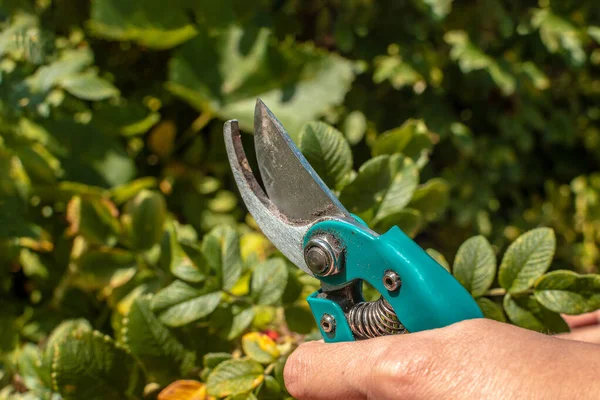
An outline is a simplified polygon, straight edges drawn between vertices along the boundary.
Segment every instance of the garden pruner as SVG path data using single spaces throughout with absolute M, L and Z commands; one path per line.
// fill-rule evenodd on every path
M 254 141 L 257 160 L 264 189 L 260 185 L 251 168 L 243 148 L 237 120 L 230 120 L 224 124 L 224 138 L 231 168 L 242 198 L 257 224 L 269 240 L 292 262 L 304 271 L 320 280 L 322 288 L 307 299 L 323 338 L 328 342 L 352 341 L 386 335 L 413 332 L 443 327 L 462 320 L 482 317 L 481 311 L 472 297 L 451 275 L 398 227 L 394 227 L 381 236 L 373 231 L 359 218 L 349 213 L 308 163 L 278 120 L 261 100 L 257 100 L 254 116 Z M 381 293 L 380 300 L 366 303 L 362 297 L 362 280 L 367 282 Z

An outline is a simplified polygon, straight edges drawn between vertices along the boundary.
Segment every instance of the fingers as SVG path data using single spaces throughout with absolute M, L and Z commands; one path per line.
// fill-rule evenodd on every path
M 345 343 L 338 343 L 308 342 L 298 347 L 287 360 L 284 372 L 286 388 L 293 397 L 301 400 L 306 399 L 350 399 L 355 400 L 367 398 L 366 391 L 370 385 L 368 381 L 371 375 L 371 370 L 387 346 L 386 341 L 394 338 L 389 337 L 364 341 Z
M 571 329 L 575 328 L 592 325 L 596 325 L 600 324 L 600 310 L 598 310 L 593 312 L 580 315 L 563 315 L 563 317 Z
M 600 325 L 591 325 L 574 329 L 572 332 L 564 334 L 556 335 L 559 337 L 565 339 L 574 340 L 583 342 L 600 344 Z

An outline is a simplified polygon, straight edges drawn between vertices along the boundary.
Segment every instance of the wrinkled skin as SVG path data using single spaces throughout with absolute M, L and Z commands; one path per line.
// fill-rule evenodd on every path
M 391 336 L 350 343 L 326 344 L 321 341 L 305 343 L 293 352 L 285 367 L 285 380 L 289 393 L 299 400 L 310 399 L 409 399 L 597 399 L 600 392 L 598 373 L 600 366 L 600 340 L 600 329 L 597 324 L 599 313 L 567 319 L 573 330 L 570 334 L 552 337 L 506 324 L 484 319 L 464 321 L 445 328 L 399 336 Z

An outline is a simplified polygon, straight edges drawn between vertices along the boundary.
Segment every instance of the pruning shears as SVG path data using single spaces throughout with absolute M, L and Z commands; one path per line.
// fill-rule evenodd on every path
M 245 153 L 237 120 L 227 121 L 224 126 L 224 136 L 229 162 L 243 201 L 259 227 L 270 241 L 294 264 L 321 282 L 321 289 L 310 295 L 307 300 L 325 342 L 352 341 L 386 335 L 414 332 L 443 327 L 462 320 L 482 317 L 481 311 L 471 295 L 440 265 L 398 227 L 393 227 L 382 236 L 371 230 L 364 221 L 348 212 L 306 160 L 278 120 L 261 100 L 257 100 L 254 116 L 254 145 L 264 191 L 253 172 Z M 381 294 L 380 300 L 372 302 L 364 302 L 362 295 L 362 281 L 366 281 Z

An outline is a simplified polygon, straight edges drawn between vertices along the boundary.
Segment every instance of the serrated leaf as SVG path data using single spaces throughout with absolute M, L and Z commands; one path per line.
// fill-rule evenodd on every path
M 455 258 L 452 271 L 455 277 L 461 284 L 468 291 L 475 297 L 479 297 L 484 295 L 490 287 L 495 278 L 496 272 L 496 257 L 492 247 L 484 236 L 479 235 L 471 238 L 464 242 L 459 248 Z
M 229 290 L 236 284 L 241 275 L 243 263 L 241 259 L 239 237 L 236 231 L 230 227 L 226 226 L 219 226 L 210 231 L 203 239 L 202 247 L 202 251 L 210 267 L 215 270 L 217 274 L 221 279 L 221 285 L 224 290 Z
M 252 332 L 245 334 L 242 338 L 242 347 L 246 356 L 262 364 L 268 364 L 275 361 L 280 356 L 280 352 L 275 343 L 268 335 L 257 332 Z
M 220 364 L 212 371 L 207 380 L 207 385 L 208 393 L 213 396 L 222 397 L 248 392 L 257 387 L 264 381 L 264 370 L 262 366 L 255 361 L 248 359 L 237 359 L 226 361 Z
M 215 36 L 203 32 L 177 50 L 169 66 L 169 81 L 166 85 L 170 91 L 188 102 L 197 109 L 225 119 L 237 118 L 243 130 L 252 130 L 256 98 L 261 98 L 279 119 L 292 137 L 297 139 L 298 130 L 306 123 L 317 119 L 333 106 L 341 103 L 355 76 L 349 61 L 336 55 L 320 51 L 311 46 L 295 44 L 291 42 L 283 44 L 270 39 L 270 32 L 266 29 L 244 29 L 232 25 Z
M 537 278 L 544 274 L 551 264 L 554 254 L 556 243 L 555 235 L 553 230 L 549 228 L 539 228 L 526 232 L 510 245 L 505 253 L 500 266 L 498 276 L 500 285 L 511 293 L 516 293 L 521 292 L 531 287 Z
M 253 299 L 255 300 L 256 304 L 267 305 L 275 304 L 282 296 L 286 288 L 288 276 L 288 272 L 286 264 L 284 260 L 277 258 L 273 258 L 255 266 L 252 276 L 251 287 Z
M 564 271 L 560 270 L 551 272 L 541 277 L 536 283 L 534 289 L 534 294 L 537 301 L 547 308 L 555 312 L 573 315 L 582 314 L 600 309 L 600 275 L 595 274 L 581 275 L 571 271 Z
M 168 326 L 175 327 L 183 326 L 206 316 L 213 312 L 219 304 L 221 297 L 221 292 L 217 291 L 210 291 L 197 289 L 182 281 L 175 281 L 160 291 L 152 298 L 151 305 L 152 310 L 157 313 L 160 321 Z
M 206 400 L 206 386 L 201 382 L 193 380 L 177 380 L 162 390 L 158 395 L 158 400 Z
M 484 316 L 486 318 L 494 320 L 501 322 L 506 322 L 506 318 L 502 306 L 491 300 L 485 297 L 479 297 L 476 301 Z
M 418 210 L 424 217 L 428 221 L 436 221 L 446 209 L 448 205 L 449 199 L 450 186 L 446 180 L 439 178 L 433 178 L 418 187 L 415 192 L 411 200 L 407 206 L 408 207 Z
M 74 96 L 84 100 L 97 101 L 102 100 L 119 95 L 119 91 L 116 87 L 106 80 L 97 76 L 95 72 L 86 72 L 81 74 L 69 75 L 59 81 L 59 85 Z
M 430 256 L 446 270 L 451 273 L 451 270 L 450 265 L 446 259 L 443 254 L 436 250 L 429 247 L 426 251 L 429 256 Z
M 142 0 L 134 2 L 125 2 L 117 0 L 96 0 L 92 2 L 89 28 L 94 34 L 109 39 L 125 41 L 133 40 L 144 46 L 156 49 L 167 49 L 182 43 L 196 35 L 197 32 L 186 11 L 191 8 L 193 3 L 186 0 L 176 0 L 170 3 L 169 12 L 165 12 L 164 3 L 159 0 Z
M 561 333 L 569 331 L 569 327 L 559 314 L 549 310 L 543 306 L 532 296 L 521 296 L 513 298 L 509 293 L 504 298 L 503 305 L 505 312 L 512 323 L 524 328 L 544 333 Z
M 150 308 L 150 299 L 144 295 L 134 299 L 123 320 L 122 337 L 124 344 L 144 365 L 150 379 L 164 385 L 189 372 L 195 363 L 195 355 L 187 351 L 165 326 L 160 323 Z
M 166 203 L 163 196 L 158 192 L 147 190 L 141 190 L 133 199 L 129 200 L 125 206 L 122 217 L 122 221 L 124 228 L 133 248 L 140 250 L 148 250 L 162 239 L 166 216 Z
M 57 348 L 57 345 L 65 339 L 69 334 L 80 332 L 91 332 L 92 330 L 91 324 L 86 319 L 76 319 L 74 320 L 65 320 L 52 330 L 52 331 L 48 338 L 44 348 L 43 358 L 43 362 L 46 368 L 50 370 L 54 358 L 54 354 Z
M 374 223 L 400 211 L 408 204 L 417 187 L 419 176 L 418 170 L 412 161 L 399 154 L 389 156 L 385 155 L 378 156 L 368 161 L 360 167 L 357 177 L 349 184 L 343 188 L 340 197 L 341 202 L 352 212 L 362 216 L 368 214 L 369 221 Z
M 351 169 L 353 164 L 350 146 L 341 133 L 333 127 L 323 122 L 310 122 L 302 127 L 299 136 L 299 148 L 309 163 L 323 180 L 327 186 L 334 188 Z
M 145 383 L 145 378 L 142 368 L 131 354 L 117 345 L 111 338 L 96 331 L 76 331 L 64 338 L 61 342 L 56 344 L 56 348 L 52 365 L 52 377 L 54 389 L 61 394 L 63 399 L 111 399 L 137 397 L 141 397 Z

